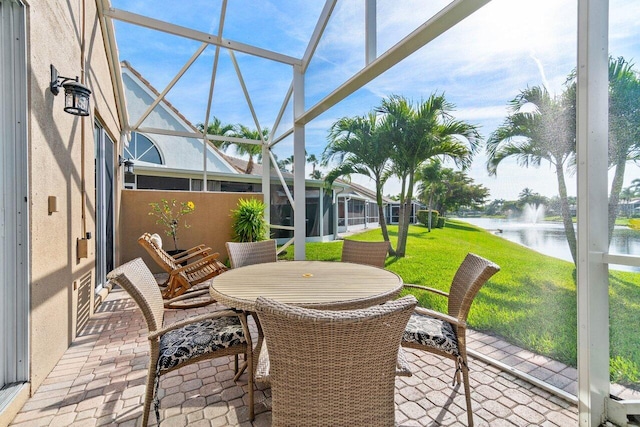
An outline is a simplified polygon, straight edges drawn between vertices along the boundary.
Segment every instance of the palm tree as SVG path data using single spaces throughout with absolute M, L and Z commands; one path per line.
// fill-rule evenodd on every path
M 213 121 L 207 126 L 207 134 L 223 136 L 230 136 L 255 140 L 260 140 L 260 133 L 256 130 L 252 130 L 241 124 L 235 126 L 230 124 L 223 125 L 219 118 L 214 117 Z M 245 171 L 246 174 L 250 174 L 254 166 L 254 157 L 261 158 L 262 154 L 262 150 L 261 145 L 257 144 L 244 143 L 236 143 L 229 141 L 224 141 L 212 140 L 211 142 L 217 147 L 225 151 L 231 146 L 235 147 L 238 154 L 243 155 L 248 155 L 249 159 Z M 265 141 L 269 133 L 269 129 L 263 129 L 262 133 Z M 204 133 L 204 125 L 201 123 L 196 125 L 197 129 Z
M 313 154 L 307 156 L 307 163 L 311 163 L 312 165 L 312 171 L 311 175 L 315 175 L 316 169 L 317 163 L 318 165 L 318 160 L 316 156 Z
M 335 122 L 330 129 L 328 139 L 329 143 L 325 149 L 322 156 L 325 166 L 331 160 L 337 160 L 338 166 L 328 172 L 324 180 L 330 185 L 339 177 L 343 177 L 355 173 L 362 174 L 374 180 L 376 189 L 376 201 L 378 206 L 379 220 L 384 240 L 389 242 L 389 236 L 383 209 L 382 192 L 387 175 L 392 146 L 382 138 L 379 129 L 378 117 L 373 111 L 366 115 L 352 118 L 344 117 Z M 389 254 L 394 255 L 393 247 L 389 243 Z
M 292 155 L 282 160 L 282 161 L 283 170 L 287 170 L 286 168 L 291 165 L 291 171 L 290 171 L 293 175 L 294 171 L 294 155 Z M 312 164 L 315 172 L 315 166 L 317 162 L 317 160 L 314 155 L 312 155 L 307 158 L 308 163 L 309 162 L 316 162 Z M 305 157 L 307 154 L 306 149 L 305 151 Z
M 638 75 L 633 69 L 633 64 L 628 62 L 624 58 L 620 57 L 616 59 L 610 58 L 609 63 L 609 165 L 614 168 L 614 173 L 609 194 L 608 211 L 608 220 L 609 242 L 611 240 L 617 214 L 620 195 L 623 187 L 626 163 L 630 160 L 635 161 L 640 160 L 640 79 Z
M 208 124 L 206 134 L 212 135 L 227 136 L 231 136 L 234 132 L 234 126 L 230 124 L 223 125 L 220 119 L 214 116 L 213 120 L 214 121 Z M 214 140 L 210 141 L 217 147 L 225 151 L 230 144 L 231 143 L 227 141 L 223 141 Z M 204 133 L 204 124 L 199 122 L 196 126 L 199 131 Z
M 549 201 L 546 197 L 541 195 L 530 188 L 526 187 L 518 194 L 518 204 L 523 207 L 527 204 L 534 206 L 538 206 L 543 205 L 548 206 Z
M 244 143 L 232 143 L 235 145 L 237 153 L 241 155 L 248 155 L 249 158 L 245 170 L 245 174 L 251 174 L 254 166 L 254 156 L 260 162 L 262 155 L 262 144 Z M 239 123 L 235 128 L 234 136 L 236 137 L 254 140 L 262 140 L 266 142 L 268 138 L 269 132 L 268 128 L 262 129 L 262 139 L 259 131 L 251 129 Z
M 564 168 L 568 160 L 573 159 L 575 151 L 575 105 L 572 101 L 575 97 L 575 86 L 569 88 L 558 98 L 551 97 L 545 87 L 534 86 L 523 91 L 510 102 L 510 113 L 503 124 L 490 135 L 486 147 L 488 156 L 487 167 L 490 175 L 496 175 L 498 165 L 506 158 L 516 158 L 519 165 L 526 167 L 531 166 L 538 167 L 544 159 L 554 167 L 557 177 L 563 223 L 572 258 L 576 263 L 576 238 L 567 193 Z M 529 107 L 535 107 L 533 112 Z
M 640 178 L 635 178 L 637 179 L 632 180 L 630 187 L 633 193 L 633 197 L 637 197 L 640 196 Z
M 273 153 L 273 155 L 276 161 L 276 163 L 274 167 L 277 167 L 280 171 L 287 172 L 288 172 L 287 168 L 287 164 L 285 160 L 280 160 L 277 155 L 278 154 Z
M 310 174 L 310 178 L 313 179 L 319 180 L 323 179 L 323 176 L 321 171 L 319 170 L 313 170 Z
M 519 200 L 524 200 L 525 203 L 532 197 L 538 193 L 533 192 L 535 191 L 529 187 L 525 187 L 519 194 L 518 196 Z
M 439 194 L 443 190 L 442 177 L 442 164 L 439 159 L 432 159 L 421 167 L 416 175 L 416 178 L 419 183 L 418 187 L 419 199 L 427 205 L 428 213 L 428 231 L 431 232 L 432 226 L 432 210 L 434 205 L 437 201 Z
M 292 155 L 282 160 L 282 165 L 283 165 L 285 169 L 285 171 L 288 166 L 291 166 L 291 173 L 295 172 L 294 171 L 294 156 Z
M 405 97 L 393 95 L 383 101 L 378 111 L 385 114 L 384 127 L 385 138 L 393 144 L 392 158 L 394 174 L 398 176 L 401 182 L 401 192 L 400 215 L 396 253 L 400 257 L 405 255 L 408 230 L 416 173 L 421 164 L 432 158 L 448 158 L 464 168 L 469 166 L 480 137 L 476 127 L 465 122 L 453 119 L 450 113 L 454 107 L 443 95 L 432 94 L 427 100 L 415 105 Z M 460 138 L 464 139 L 468 144 L 464 143 Z

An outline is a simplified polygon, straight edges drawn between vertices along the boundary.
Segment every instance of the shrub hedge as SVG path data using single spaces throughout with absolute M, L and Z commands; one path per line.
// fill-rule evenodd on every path
M 421 210 L 417 211 L 417 218 L 419 222 L 425 226 L 428 226 L 428 216 L 429 210 Z M 431 210 L 431 215 L 432 217 L 431 222 L 432 228 L 436 228 L 439 224 L 439 212 L 435 210 Z

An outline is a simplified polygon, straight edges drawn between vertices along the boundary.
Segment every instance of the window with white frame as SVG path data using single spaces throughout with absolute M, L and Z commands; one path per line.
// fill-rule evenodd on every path
M 160 164 L 164 163 L 160 152 L 154 143 L 146 136 L 136 132 L 131 133 L 131 141 L 124 149 L 124 156 L 126 159 L 130 159 L 134 161 L 143 161 L 149 163 Z

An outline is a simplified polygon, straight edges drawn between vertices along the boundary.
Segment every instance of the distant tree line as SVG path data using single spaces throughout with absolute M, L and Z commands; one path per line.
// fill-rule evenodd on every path
M 485 215 L 492 216 L 516 217 L 521 215 L 526 205 L 529 204 L 536 206 L 544 206 L 546 216 L 561 216 L 561 201 L 559 196 L 549 197 L 543 196 L 529 188 L 524 188 L 519 194 L 516 200 L 495 199 L 483 206 L 481 210 Z M 570 210 L 573 214 L 577 202 L 576 197 L 570 196 L 568 199 Z

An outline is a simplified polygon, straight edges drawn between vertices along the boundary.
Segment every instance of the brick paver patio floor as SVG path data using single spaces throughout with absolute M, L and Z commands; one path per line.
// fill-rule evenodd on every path
M 140 422 L 148 359 L 145 321 L 135 304 L 122 289 L 114 289 L 38 390 L 17 415 L 10 426 L 137 426 Z M 258 385 L 255 394 L 255 420 L 252 425 L 248 420 L 246 372 L 237 383 L 233 381 L 233 359 L 224 357 L 186 367 L 163 376 L 160 385 L 162 426 L 267 426 L 271 425 L 270 388 Z M 577 409 L 575 405 L 481 361 L 471 358 L 471 383 L 475 422 L 477 426 L 577 426 Z M 412 365 L 414 376 L 396 379 L 396 425 L 401 426 L 466 426 L 464 391 L 451 387 L 453 364 L 434 356 L 408 349 L 407 357 Z M 470 347 L 518 365 L 531 375 L 542 377 L 564 390 L 575 392 L 575 370 L 554 361 L 539 357 L 489 336 L 475 332 L 470 334 Z M 210 311 L 210 307 L 187 311 L 167 311 L 167 318 L 181 318 L 197 312 Z M 150 418 L 155 425 L 153 413 Z

